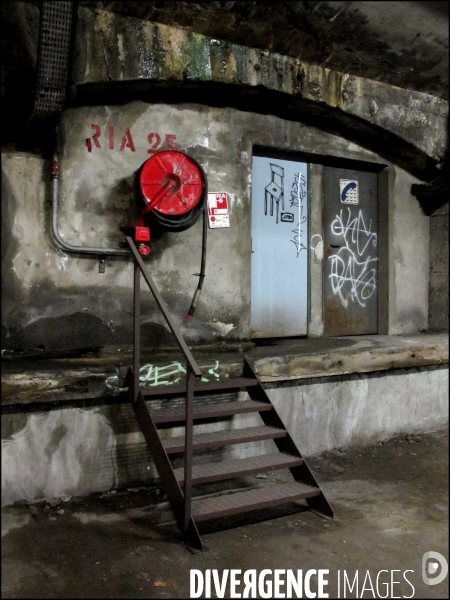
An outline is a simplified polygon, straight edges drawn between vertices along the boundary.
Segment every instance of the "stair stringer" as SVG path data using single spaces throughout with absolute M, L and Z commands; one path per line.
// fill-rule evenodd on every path
M 273 427 L 277 427 L 286 430 L 287 436 L 273 440 L 280 452 L 285 452 L 301 458 L 303 461 L 302 465 L 288 468 L 295 480 L 317 488 L 321 491 L 320 495 L 305 499 L 309 506 L 327 516 L 332 518 L 334 515 L 334 511 L 326 499 L 318 483 L 297 446 L 275 408 L 256 373 L 253 361 L 246 357 L 244 364 L 244 376 L 250 376 L 256 379 L 259 385 L 246 388 L 246 390 L 252 400 L 269 403 L 272 407 L 272 411 L 263 411 L 259 413 L 265 425 Z
M 160 436 L 145 402 L 143 395 L 139 391 L 136 402 L 131 401 L 134 411 L 155 465 L 162 484 L 172 509 L 177 523 L 186 545 L 196 550 L 203 550 L 205 549 L 196 525 L 191 515 L 186 531 L 184 528 L 184 495 L 176 478 L 169 458 L 163 446 Z

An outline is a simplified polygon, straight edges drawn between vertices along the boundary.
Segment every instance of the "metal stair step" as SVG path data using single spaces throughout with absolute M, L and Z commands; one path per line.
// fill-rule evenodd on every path
M 192 502 L 192 514 L 195 520 L 199 522 L 245 512 L 262 509 L 322 494 L 320 489 L 297 481 L 292 483 L 272 485 L 268 485 L 262 488 L 241 492 L 212 497 L 202 498 L 195 498 Z
M 218 391 L 242 389 L 259 385 L 258 379 L 239 377 L 237 378 L 232 378 L 221 381 L 203 382 L 199 382 L 195 381 L 194 386 L 194 394 L 204 393 L 212 391 Z M 160 398 L 164 397 L 185 396 L 186 392 L 186 386 L 184 382 L 182 385 L 169 385 L 149 387 L 141 387 L 140 390 L 142 394 L 145 398 L 150 397 L 156 397 Z
M 225 430 L 208 433 L 193 434 L 193 449 L 194 451 L 223 446 L 248 442 L 257 441 L 282 437 L 286 437 L 288 431 L 279 428 L 264 426 L 253 427 L 229 430 Z M 168 454 L 184 452 L 185 442 L 185 435 L 171 438 L 166 438 L 161 440 L 165 450 Z
M 204 464 L 193 466 L 192 471 L 192 484 L 197 485 L 258 473 L 298 466 L 305 462 L 301 458 L 286 453 L 276 452 L 278 453 L 260 455 L 243 459 L 237 459 L 213 463 Z M 173 470 L 180 485 L 184 485 L 184 467 Z
M 272 405 L 265 402 L 259 402 L 251 400 L 234 401 L 218 403 L 214 403 L 199 405 L 194 405 L 194 420 L 209 418 L 223 417 L 238 414 L 272 410 Z M 185 421 L 185 410 L 184 406 L 179 406 L 173 408 L 150 412 L 154 423 L 173 423 L 177 422 L 181 423 Z

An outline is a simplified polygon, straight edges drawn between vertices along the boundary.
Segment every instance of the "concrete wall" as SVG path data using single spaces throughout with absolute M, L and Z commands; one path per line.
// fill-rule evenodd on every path
M 86 493 L 149 483 L 155 479 L 155 470 L 132 410 L 128 404 L 85 409 L 70 408 L 25 414 L 21 412 L 2 416 L 2 505 L 25 499 L 34 499 Z M 430 431 L 443 427 L 448 421 L 448 368 L 441 367 L 433 370 L 421 369 L 400 370 L 387 374 L 355 375 L 330 379 L 307 380 L 267 391 L 303 455 L 307 457 L 325 450 L 387 439 L 395 435 Z M 201 454 L 193 460 L 208 462 L 221 459 L 222 453 L 241 458 L 259 453 L 258 443 L 270 452 L 273 442 L 259 442 Z M 258 415 L 243 415 L 212 425 L 195 426 L 197 432 L 261 425 Z M 181 435 L 181 428 L 163 430 L 163 436 Z
M 418 202 L 411 202 L 411 177 L 406 173 L 396 169 L 395 176 L 390 180 L 389 224 L 389 334 L 396 334 L 406 333 L 407 328 L 413 326 L 416 332 L 427 330 L 428 324 L 428 292 L 429 270 L 429 253 L 424 251 L 424 246 L 429 244 L 429 217 L 425 216 Z
M 377 155 L 341 138 L 303 124 L 227 108 L 219 109 L 196 105 L 155 105 L 135 101 L 124 106 L 85 107 L 67 110 L 62 117 L 62 164 L 59 227 L 63 239 L 70 244 L 115 248 L 123 238 L 119 226 L 136 217 L 131 188 L 134 173 L 149 156 L 149 133 L 157 133 L 162 141 L 158 149 L 163 148 L 166 134 L 174 135 L 178 148 L 198 160 L 205 170 L 210 191 L 227 191 L 230 196 L 230 228 L 209 230 L 207 274 L 195 320 L 187 322 L 185 318 L 198 278 L 191 276 L 200 269 L 201 223 L 182 233 L 166 233 L 154 238 L 149 262 L 150 271 L 180 326 L 190 341 L 246 338 L 249 332 L 251 159 L 253 145 L 333 156 L 385 164 Z M 3 154 L 3 270 L 5 282 L 3 305 L 3 348 L 30 348 L 42 345 L 49 348 L 131 343 L 132 303 L 132 265 L 128 258 L 107 259 L 105 274 L 99 274 L 97 259 L 64 253 L 56 247 L 51 234 L 49 163 L 26 154 Z M 429 223 L 409 189 L 416 179 L 396 166 L 389 165 L 388 245 L 388 330 L 381 333 L 413 333 L 427 328 Z M 144 293 L 142 304 L 144 346 L 166 345 L 171 338 L 148 293 Z M 319 167 L 312 180 L 312 234 L 320 234 L 321 175 Z M 321 305 L 321 255 L 315 242 L 312 276 L 311 306 Z M 321 315 L 319 311 L 311 316 L 310 335 L 321 335 Z M 132 136 L 134 151 L 122 140 L 127 129 Z M 93 124 L 100 127 L 99 148 L 95 146 Z M 110 148 L 109 127 L 114 127 L 114 148 Z M 86 138 L 91 140 L 92 152 L 86 146 Z
M 448 246 L 449 242 L 448 203 L 430 217 L 430 274 L 429 297 L 429 331 L 444 331 L 448 332 L 449 298 L 449 282 L 448 278 L 449 266 L 448 262 L 449 258 Z

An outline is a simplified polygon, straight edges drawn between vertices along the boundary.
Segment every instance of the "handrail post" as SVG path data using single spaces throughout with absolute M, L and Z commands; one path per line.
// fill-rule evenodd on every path
M 126 236 L 126 241 L 143 276 L 165 320 L 176 339 L 179 347 L 196 378 L 201 378 L 201 372 L 190 350 L 181 334 L 162 297 L 146 268 L 141 256 L 135 246 L 134 242 L 130 236 Z
M 194 374 L 188 362 L 186 364 L 186 394 L 185 417 L 185 453 L 184 476 L 184 529 L 187 531 L 191 517 L 192 482 L 192 464 L 193 442 L 193 396 Z
M 138 401 L 140 390 L 140 380 L 139 376 L 140 364 L 140 286 L 141 272 L 159 308 L 175 338 L 186 360 L 186 395 L 185 418 L 185 454 L 184 477 L 184 510 L 183 521 L 184 531 L 188 530 L 191 520 L 192 480 L 193 427 L 193 416 L 194 380 L 202 377 L 201 371 L 158 290 L 130 236 L 126 236 L 126 241 L 134 257 L 134 299 L 133 322 L 133 375 L 131 395 L 134 404 Z
M 133 369 L 132 394 L 133 402 L 136 402 L 138 397 L 140 385 L 140 285 L 141 271 L 138 263 L 135 259 L 134 264 L 134 287 L 133 310 Z

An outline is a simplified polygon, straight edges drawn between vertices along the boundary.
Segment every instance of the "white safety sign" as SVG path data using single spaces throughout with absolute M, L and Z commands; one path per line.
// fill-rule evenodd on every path
M 213 228 L 230 227 L 229 215 L 228 198 L 227 192 L 209 192 L 207 201 L 208 211 L 209 227 Z

